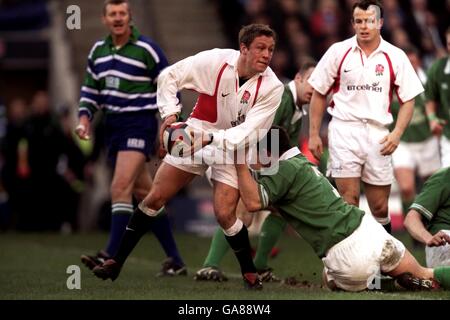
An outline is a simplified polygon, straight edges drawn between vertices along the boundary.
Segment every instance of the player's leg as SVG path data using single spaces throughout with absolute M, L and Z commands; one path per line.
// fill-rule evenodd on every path
M 230 246 L 228 242 L 225 237 L 223 230 L 221 228 L 217 228 L 212 238 L 209 250 L 207 256 L 204 261 L 201 269 L 198 270 L 194 278 L 195 280 L 218 281 L 218 282 L 227 281 L 228 279 L 220 269 L 220 264 L 223 258 L 229 250 Z
M 118 276 L 121 267 L 142 236 L 150 230 L 154 221 L 167 201 L 171 198 L 183 187 L 187 184 L 195 177 L 194 173 L 188 172 L 180 169 L 170 164 L 163 162 L 159 168 L 155 176 L 152 187 L 149 193 L 143 201 L 139 205 L 132 216 L 127 227 L 117 252 L 113 259 L 108 260 L 102 265 L 94 268 L 94 273 L 99 277 L 103 279 L 111 278 L 113 281 Z
M 327 167 L 327 175 L 329 175 L 334 179 L 340 195 L 342 196 L 347 203 L 357 206 L 359 206 L 360 188 L 361 174 L 365 158 L 365 154 L 361 148 L 361 139 L 366 136 L 366 127 L 360 123 L 343 121 L 333 118 L 329 125 L 328 130 L 329 159 Z
M 100 251 L 97 256 L 81 255 L 82 262 L 91 269 L 100 264 L 116 253 L 121 239 L 126 227 L 133 212 L 132 197 L 132 192 L 133 186 L 138 174 L 142 169 L 145 163 L 145 157 L 143 153 L 135 151 L 119 151 L 115 161 L 114 172 L 111 187 L 112 210 L 111 221 L 111 225 L 108 243 L 105 250 Z
M 391 186 L 389 185 L 381 186 L 364 183 L 364 191 L 367 198 L 368 204 L 372 213 L 375 218 L 385 229 L 389 233 L 391 233 L 391 225 L 390 218 L 388 212 L 388 202 Z
M 252 260 L 250 243 L 247 229 L 241 220 L 236 217 L 235 212 L 239 198 L 239 190 L 236 188 L 224 183 L 214 180 L 214 206 L 216 217 L 225 234 L 227 240 L 234 252 L 239 262 L 244 281 L 248 288 L 253 289 L 261 289 L 262 287 L 261 283 Z
M 179 252 L 175 241 L 168 216 L 164 210 L 154 221 L 154 224 L 152 225 L 151 230 L 159 241 L 167 257 L 163 264 L 162 271 L 157 275 L 160 276 L 187 275 L 187 270 Z M 140 174 L 136 180 L 133 193 L 138 201 L 141 202 L 145 197 L 151 188 L 152 184 L 152 180 L 149 172 L 147 166 L 144 166 Z
M 412 168 L 398 167 L 394 169 L 394 174 L 400 191 L 402 204 L 402 210 L 404 214 L 406 214 L 410 205 L 411 205 L 414 199 L 415 195 L 415 174 Z
M 111 186 L 112 211 L 112 215 L 110 237 L 106 252 L 112 257 L 116 252 L 126 226 L 133 212 L 132 197 L 132 193 L 136 179 L 145 166 L 145 157 L 143 153 L 135 151 L 119 151 L 118 154 Z
M 394 174 L 400 191 L 402 204 L 402 209 L 404 216 L 408 211 L 408 209 L 414 199 L 416 191 L 415 178 L 415 172 L 417 161 L 414 156 L 415 149 L 413 144 L 401 142 L 395 151 L 392 156 L 392 161 L 394 169 Z
M 335 177 L 335 182 L 338 189 L 339 193 L 347 203 L 357 206 L 359 206 L 360 186 L 360 178 L 358 177 L 344 178 L 339 178 Z
M 263 281 L 267 281 L 268 282 L 273 281 L 277 282 L 281 280 L 273 274 L 272 269 L 268 265 L 268 258 L 271 251 L 281 236 L 287 224 L 287 222 L 280 216 L 275 213 L 270 213 L 263 222 L 260 233 L 255 258 L 254 260 L 255 266 Z
M 201 269 L 196 272 L 195 279 L 198 280 L 225 281 L 229 280 L 220 269 L 221 262 L 230 248 L 230 246 L 226 238 L 222 229 L 218 228 L 214 234 L 211 243 L 208 254 Z M 241 200 L 239 200 L 236 210 L 236 215 L 244 224 L 248 228 L 251 224 L 254 216 L 246 210 L 245 206 Z
M 417 290 L 426 289 L 424 290 L 434 289 L 438 287 L 435 282 L 436 280 L 440 287 L 446 290 L 450 290 L 450 266 L 444 266 L 433 268 L 435 269 L 422 267 L 407 249 L 400 263 L 395 269 L 388 273 L 392 277 L 396 278 L 399 283 L 405 288 L 413 290 Z

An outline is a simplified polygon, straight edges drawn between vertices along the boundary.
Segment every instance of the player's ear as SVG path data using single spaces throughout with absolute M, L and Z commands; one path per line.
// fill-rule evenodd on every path
M 383 25 L 384 21 L 383 17 L 382 19 L 381 17 L 378 22 L 378 29 L 381 29 Z
M 248 50 L 247 46 L 243 43 L 241 43 L 240 46 L 240 52 L 244 54 L 245 54 L 249 51 Z

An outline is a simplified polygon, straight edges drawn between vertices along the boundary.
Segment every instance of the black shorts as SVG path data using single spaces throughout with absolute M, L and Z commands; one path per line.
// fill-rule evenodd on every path
M 108 158 L 112 165 L 115 166 L 118 152 L 130 150 L 141 152 L 146 156 L 147 162 L 154 151 L 158 128 L 158 121 L 156 117 L 156 110 L 146 110 L 142 111 L 121 113 L 107 114 L 105 123 L 106 129 L 106 142 L 108 150 Z

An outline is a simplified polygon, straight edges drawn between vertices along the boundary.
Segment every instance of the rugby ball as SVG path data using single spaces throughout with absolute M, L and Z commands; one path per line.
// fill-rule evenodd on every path
M 190 155 L 194 144 L 193 138 L 193 132 L 185 122 L 176 122 L 166 127 L 163 133 L 163 146 L 166 151 L 173 156 L 180 157 L 186 157 Z

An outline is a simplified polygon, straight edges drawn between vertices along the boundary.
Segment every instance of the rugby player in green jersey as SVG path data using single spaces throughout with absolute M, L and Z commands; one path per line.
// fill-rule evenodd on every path
M 441 169 L 431 176 L 426 182 L 421 192 L 416 198 L 411 206 L 405 220 L 405 226 L 413 238 L 426 245 L 425 251 L 426 253 L 426 262 L 428 267 L 444 266 L 442 265 L 450 266 L 450 171 L 450 167 L 446 167 Z
M 273 125 L 278 125 L 287 130 L 291 146 L 297 146 L 299 142 L 299 137 L 304 111 L 303 107 L 310 102 L 312 94 L 312 86 L 307 82 L 316 65 L 315 60 L 306 60 L 299 69 L 294 79 L 285 85 L 281 102 L 276 112 Z M 273 269 L 268 266 L 268 259 L 273 249 L 286 227 L 287 223 L 277 215 L 268 214 L 263 222 L 259 236 L 257 248 L 255 253 L 254 262 L 262 281 L 267 282 L 277 282 L 282 281 L 274 275 Z M 230 248 L 221 229 L 219 227 L 213 236 L 208 254 L 203 264 L 202 268 L 197 271 L 194 279 L 199 280 L 223 282 L 228 280 L 225 274 L 221 271 L 219 267 L 222 260 Z M 246 226 L 248 227 L 252 224 L 254 215 L 253 213 L 248 213 L 244 205 L 239 201 L 236 211 L 236 215 L 241 218 Z
M 269 207 L 274 207 L 287 222 L 310 244 L 317 255 L 321 258 L 324 265 L 323 276 L 328 288 L 352 291 L 358 291 L 367 289 L 376 275 L 380 272 L 397 279 L 401 285 L 409 289 L 433 289 L 439 287 L 450 290 L 450 267 L 438 267 L 434 269 L 422 267 L 400 241 L 391 236 L 371 215 L 352 205 L 346 203 L 325 177 L 301 154 L 298 148 L 291 148 L 285 131 L 279 127 L 272 127 L 268 135 L 259 144 L 258 158 L 266 153 L 270 160 L 270 167 L 262 171 L 257 181 L 252 177 L 247 165 L 238 160 L 236 165 L 240 194 L 244 203 L 249 211 L 253 212 Z

